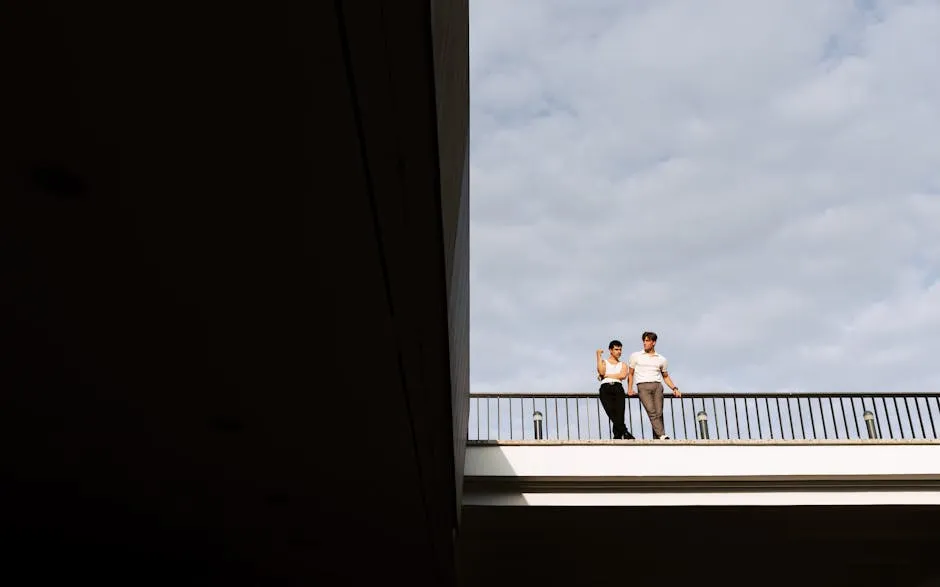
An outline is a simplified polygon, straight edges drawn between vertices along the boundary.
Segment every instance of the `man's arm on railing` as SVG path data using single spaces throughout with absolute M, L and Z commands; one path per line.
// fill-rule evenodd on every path
M 675 397 L 681 397 L 681 393 L 678 387 L 674 383 L 666 370 L 662 371 L 664 381 L 671 390 L 672 390 Z
M 633 384 L 634 378 L 635 367 L 637 363 L 636 358 L 637 353 L 631 353 L 628 360 L 627 379 L 627 395 L 631 396 L 636 395 Z

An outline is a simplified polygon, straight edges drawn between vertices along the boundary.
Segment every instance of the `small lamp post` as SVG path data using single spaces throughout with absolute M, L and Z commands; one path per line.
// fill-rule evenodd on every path
M 869 439 L 877 439 L 878 437 L 877 431 L 875 423 L 875 419 L 874 415 L 872 411 L 866 410 L 863 415 L 867 430 Z
M 703 410 L 697 413 L 696 418 L 698 426 L 699 438 L 702 439 L 709 439 L 708 424 L 708 420 L 706 412 Z
M 540 411 L 535 411 L 533 415 L 534 431 L 536 440 L 540 440 L 543 439 L 543 430 L 542 426 L 543 416 Z

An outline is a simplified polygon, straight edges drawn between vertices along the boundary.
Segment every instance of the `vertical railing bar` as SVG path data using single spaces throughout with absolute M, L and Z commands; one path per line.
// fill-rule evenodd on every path
M 577 440 L 577 427 L 579 424 L 576 413 L 575 428 L 576 426 L 575 434 L 572 435 L 571 432 L 570 410 L 571 400 L 574 400 L 576 409 L 577 411 L 577 398 L 569 398 L 566 402 L 566 407 L 567 417 L 566 422 L 568 422 L 569 440 Z
M 674 438 L 678 438 L 677 430 L 675 423 L 675 397 L 670 397 L 669 402 L 670 412 L 672 424 L 672 432 Z M 680 402 L 682 398 L 678 398 Z
M 486 436 L 486 440 L 490 440 L 490 431 L 492 422 L 491 415 L 490 405 L 491 399 L 489 398 L 485 398 L 486 410 L 486 430 L 487 432 Z
M 585 398 L 585 402 L 586 407 L 585 411 L 586 413 L 587 435 L 586 439 L 591 440 L 591 434 L 590 411 L 590 398 Z M 579 437 L 580 439 L 580 434 Z
M 790 418 L 791 434 L 794 440 L 796 440 L 796 436 L 795 431 L 796 423 L 794 423 L 793 418 L 792 402 L 796 401 L 798 413 L 797 416 L 800 420 L 799 424 L 800 428 L 802 426 L 801 415 L 799 412 L 799 399 L 788 398 L 786 399 L 788 414 Z M 804 436 L 801 429 L 801 438 Z
M 851 407 L 852 411 L 853 418 L 852 418 L 856 431 L 858 439 L 862 438 L 858 422 L 858 418 L 857 413 L 854 402 L 854 398 L 849 398 L 849 403 Z
M 914 404 L 922 435 L 926 440 L 926 431 L 923 420 L 916 397 L 912 398 L 905 398 L 904 402 L 910 418 L 910 405 L 908 402 L 909 399 L 913 399 Z M 912 436 L 916 439 L 916 435 L 913 430 L 913 425 L 912 428 Z
M 580 407 L 579 398 L 575 398 L 576 415 L 577 429 L 577 440 L 582 440 L 580 425 Z
M 723 404 L 723 410 L 724 418 L 726 426 L 726 433 L 730 441 L 731 438 L 730 429 L 728 421 L 727 408 L 727 398 L 722 398 Z
M 558 398 L 553 398 L 554 409 L 555 413 L 556 436 L 556 440 L 560 440 L 560 423 L 558 415 Z M 567 430 L 567 424 L 566 427 Z
M 908 418 L 909 424 L 909 428 L 911 432 L 911 437 L 914 438 L 915 434 L 913 428 L 913 424 L 912 417 L 908 408 L 906 402 L 902 402 L 905 406 L 905 410 Z M 901 422 L 899 411 L 900 409 L 898 405 L 898 398 L 894 397 L 895 408 L 898 413 L 899 427 Z M 902 437 L 903 439 L 903 427 L 901 427 Z
M 836 439 L 841 439 L 836 416 L 835 409 L 835 404 L 831 396 L 829 399 L 830 407 L 831 412 L 832 410 L 833 425 L 835 429 Z M 841 398 L 836 398 L 840 408 L 840 413 L 844 420 L 844 412 Z M 843 421 L 843 430 L 846 430 L 846 429 L 847 423 Z M 846 439 L 848 436 L 847 431 L 845 433 Z
M 550 413 L 547 406 L 549 397 L 542 397 L 543 405 L 543 422 L 542 437 L 544 440 L 548 440 L 551 438 L 550 433 Z
M 730 402 L 733 409 L 734 415 L 732 421 L 736 422 L 735 423 L 735 435 L 736 439 L 741 439 L 740 428 L 739 415 L 737 405 L 737 398 L 732 397 Z M 729 440 L 730 438 L 730 428 L 729 430 Z
M 521 426 L 521 435 L 519 440 L 525 440 L 524 427 L 525 429 L 524 414 L 524 398 L 518 398 L 520 401 L 520 412 L 523 413 L 523 416 L 520 420 Z M 513 427 L 513 418 L 512 414 L 513 408 L 513 398 L 510 398 L 510 420 L 511 434 L 514 434 Z
M 805 427 L 803 422 L 802 411 L 802 406 L 799 398 L 794 398 L 797 404 L 799 421 L 801 432 L 801 439 L 806 439 Z
M 776 410 L 779 434 L 778 436 L 780 440 L 785 440 L 785 433 L 783 423 L 782 415 L 780 411 L 779 402 L 779 395 L 773 398 L 774 402 L 774 406 Z M 771 426 L 773 430 L 773 422 L 771 419 Z M 768 405 L 768 414 L 770 414 L 770 409 Z
M 725 412 L 726 426 L 728 433 L 728 439 L 732 440 L 730 425 L 731 421 L 735 423 L 734 438 L 739 440 L 740 436 L 737 420 L 737 414 L 736 399 L 732 397 L 733 398 L 725 398 Z M 728 416 L 728 408 L 730 404 L 732 415 Z
M 934 422 L 929 402 L 930 397 L 925 398 L 925 403 L 929 420 L 931 425 L 931 428 L 933 439 L 938 439 L 937 431 Z M 940 408 L 940 398 L 937 398 L 938 408 Z
M 488 439 L 496 440 L 500 440 L 501 421 L 501 417 L 500 406 L 499 398 L 496 398 L 494 404 L 497 417 L 497 428 L 495 438 L 490 438 L 490 435 L 488 433 Z M 491 425 L 491 416 L 487 415 L 490 420 Z
M 795 440 L 795 432 L 793 424 L 792 410 L 790 400 L 792 398 L 783 398 L 785 404 L 787 408 L 787 413 L 790 429 L 791 427 L 791 439 Z
M 743 398 L 745 410 L 745 417 L 747 433 L 749 441 L 754 439 L 751 430 L 749 420 L 749 416 L 748 397 Z
M 786 439 L 784 423 L 783 422 L 783 414 L 784 412 L 781 403 L 781 398 L 779 395 L 775 400 L 777 407 L 778 413 L 778 417 L 780 424 L 781 439 Z M 787 411 L 787 420 L 792 424 L 792 419 L 790 418 L 789 411 Z M 791 431 L 791 440 L 792 438 L 792 429 Z
M 835 412 L 834 407 L 831 396 L 827 398 L 830 407 L 830 411 L 833 427 L 834 439 L 839 439 L 839 434 L 838 425 Z
M 624 424 L 630 432 L 630 434 L 633 434 L 633 410 L 630 406 L 630 395 L 624 391 L 625 398 L 624 398 L 623 402 L 625 406 L 623 416 Z M 611 428 L 611 435 L 613 435 L 613 428 Z
M 531 402 L 531 410 L 526 410 L 524 404 L 525 399 L 523 401 L 522 412 L 522 416 L 523 426 L 525 423 L 527 418 L 531 419 L 534 418 L 534 412 L 536 411 L 535 402 L 535 398 L 529 398 Z M 533 435 L 532 440 L 537 439 L 534 420 L 530 420 L 533 426 Z M 523 430 L 524 433 L 524 426 Z
M 500 402 L 498 397 L 496 400 L 497 424 L 497 431 L 496 440 L 501 440 L 501 407 Z
M 924 439 L 926 440 L 929 439 L 926 423 L 928 422 L 923 419 L 922 411 L 920 409 L 919 398 L 914 398 L 915 405 L 917 406 L 918 417 L 921 423 L 921 427 Z M 929 415 L 929 403 L 925 397 L 925 404 L 928 408 L 928 417 Z
M 812 439 L 816 440 L 818 437 L 815 426 L 815 420 L 813 412 L 812 398 L 807 398 L 807 402 L 810 419 L 812 434 Z
M 512 398 L 509 398 L 509 426 L 510 430 L 509 432 L 510 440 L 513 440 L 513 421 Z
M 546 418 L 546 423 L 545 438 L 550 439 L 551 437 L 548 431 L 548 426 L 547 426 L 549 411 L 547 406 L 549 398 L 545 398 L 544 405 Z M 555 421 L 556 431 L 556 439 L 557 437 L 557 427 L 558 425 L 557 420 L 557 416 Z
M 689 438 L 689 424 L 686 420 L 685 413 L 685 398 L 679 398 L 679 404 L 682 408 L 682 434 L 687 441 Z M 692 409 L 693 415 L 695 412 L 695 407 L 693 404 Z M 692 403 L 695 404 L 694 400 Z
M 770 439 L 773 440 L 774 438 L 773 425 L 773 421 L 771 417 L 771 413 L 769 407 L 769 399 L 765 397 L 765 409 L 767 413 L 768 418 L 768 422 L 770 434 Z M 778 418 L 779 420 L 779 413 Z
M 755 414 L 757 425 L 757 430 L 759 439 L 764 440 L 763 428 L 762 423 L 760 416 L 760 398 L 755 398 Z
M 811 420 L 814 426 L 813 431 L 814 439 L 819 439 L 818 432 L 815 428 L 815 414 L 817 411 L 812 404 L 813 398 L 809 397 L 807 400 L 809 407 L 810 413 L 812 417 Z M 825 423 L 823 418 L 823 435 L 822 439 L 825 439 Z M 819 411 L 821 412 L 821 407 Z
M 718 424 L 716 398 L 712 397 L 714 420 L 715 424 L 714 424 L 716 440 L 720 439 L 720 428 Z
M 842 415 L 846 439 L 850 439 L 850 433 L 849 431 L 848 422 L 845 411 L 845 406 L 844 402 L 845 398 L 839 398 L 840 411 Z M 831 404 L 831 397 L 830 402 Z
M 755 440 L 763 440 L 763 435 L 760 423 L 759 404 L 759 398 L 752 398 L 752 402 L 755 406 L 755 414 L 757 434 Z M 753 432 L 750 432 L 750 435 L 753 439 Z M 749 409 L 748 414 L 749 416 Z
M 906 400 L 900 403 L 904 404 L 904 410 L 907 414 L 907 427 L 911 429 L 911 439 L 918 437 L 914 432 L 914 420 L 911 416 L 911 410 L 908 408 Z M 898 412 L 898 423 L 902 422 L 901 421 L 901 413 L 900 415 L 901 408 L 897 407 L 898 403 L 898 399 L 896 396 L 894 399 L 894 404 Z M 901 433 L 903 436 L 904 431 L 902 428 Z
M 887 406 L 886 397 L 881 397 L 885 416 L 888 426 L 889 435 L 889 439 L 894 439 L 894 435 L 889 412 Z
M 585 404 L 586 427 L 587 427 L 586 435 L 579 434 L 579 438 L 585 440 L 592 440 L 592 435 L 590 417 L 590 398 L 584 398 Z
M 784 423 L 784 418 L 785 412 L 782 406 L 781 401 L 781 396 L 778 395 L 775 399 L 775 401 L 778 417 L 780 433 L 780 437 L 783 441 L 787 439 L 786 431 L 786 427 Z M 790 417 L 787 411 L 786 416 L 788 422 L 790 421 Z
M 823 405 L 820 398 L 816 398 L 818 406 L 819 406 L 818 411 L 820 415 L 822 427 L 823 438 L 824 440 L 828 438 L 827 433 L 824 410 Z M 811 403 L 813 398 L 810 398 L 809 400 L 811 407 L 811 413 L 812 411 L 812 407 Z

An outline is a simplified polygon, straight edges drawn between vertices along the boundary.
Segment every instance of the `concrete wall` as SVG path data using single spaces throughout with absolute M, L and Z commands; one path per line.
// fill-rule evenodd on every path
M 469 6 L 467 0 L 432 0 L 431 13 L 437 113 L 437 133 L 440 167 L 441 208 L 448 293 L 448 325 L 450 346 L 451 392 L 456 483 L 459 503 L 469 411 L 469 255 Z
M 465 505 L 619 506 L 630 505 L 737 505 L 940 504 L 940 441 L 877 443 L 858 441 L 801 443 L 739 442 L 680 442 L 658 443 L 651 441 L 627 444 L 611 442 L 581 443 L 496 443 L 469 446 L 465 467 Z
M 454 459 L 467 433 L 459 399 L 466 386 L 466 292 L 466 222 L 466 96 L 436 82 L 430 2 L 290 2 L 273 6 L 209 5 L 164 6 L 140 19 L 129 4 L 43 0 L 9 5 L 0 19 L 6 114 L 0 140 L 0 240 L 6 255 L 0 267 L 0 353 L 5 507 L 0 535 L 19 545 L 5 558 L 41 583 L 58 568 L 75 580 L 140 584 L 160 571 L 160 584 L 375 584 L 403 578 L 418 584 L 451 585 L 458 502 Z M 454 30 L 444 69 L 461 74 L 460 31 L 467 28 L 466 5 L 458 2 L 435 14 L 436 30 Z M 198 561 L 214 579 L 194 580 L 193 568 L 179 561 Z M 368 565 L 348 565 L 350 553 L 367 553 Z

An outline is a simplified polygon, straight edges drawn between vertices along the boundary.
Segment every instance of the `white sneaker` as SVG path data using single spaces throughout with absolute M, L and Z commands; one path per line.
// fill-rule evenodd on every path
M 669 436 L 664 434 L 664 435 L 661 436 L 657 438 L 660 440 L 669 440 L 670 438 Z

